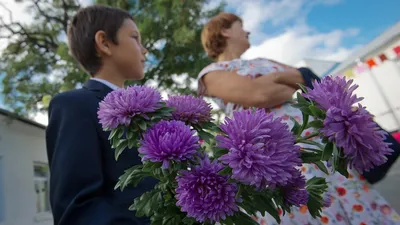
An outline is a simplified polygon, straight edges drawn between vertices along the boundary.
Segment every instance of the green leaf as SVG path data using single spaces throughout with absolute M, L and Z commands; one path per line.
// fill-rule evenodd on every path
M 298 83 L 298 84 L 301 89 L 303 93 L 307 93 L 307 89 L 306 86 L 305 86 L 302 84 Z
M 339 156 L 339 151 L 336 145 L 333 145 L 333 157 L 332 159 L 333 163 L 333 167 L 335 171 L 337 171 L 337 167 Z
M 334 170 L 338 172 L 347 178 L 348 178 L 349 174 L 347 169 L 348 165 L 347 165 L 345 157 L 343 155 L 343 150 L 338 148 L 337 147 L 334 143 L 333 145 L 333 166 Z
M 307 107 L 311 104 L 307 103 L 295 103 L 290 105 L 292 106 L 292 107 L 301 109 L 302 108 L 309 108 Z
M 257 195 L 254 199 L 254 203 L 261 212 L 263 214 L 265 213 L 263 212 L 267 212 L 278 222 L 276 223 L 280 223 L 280 218 L 279 213 L 276 206 L 273 201 L 272 198 L 268 197 L 269 196 L 258 195 L 258 198 Z
M 226 149 L 215 147 L 214 150 L 214 158 L 218 158 L 228 153 L 228 150 Z
M 310 127 L 318 129 L 320 128 L 323 128 L 323 121 L 319 120 L 314 120 L 310 122 L 309 122 L 306 128 L 312 128 Z
M 117 139 L 121 138 L 124 132 L 124 127 L 118 127 L 116 128 L 111 130 L 108 140 Z
M 301 158 L 303 163 L 313 163 L 317 162 L 321 160 L 322 153 L 320 152 L 310 152 L 302 151 L 301 154 Z
M 223 175 L 231 175 L 232 173 L 232 168 L 228 167 L 225 167 L 225 168 L 218 173 L 218 174 Z
M 196 223 L 197 221 L 193 218 L 189 217 L 185 217 L 182 221 L 185 225 L 192 225 Z
M 120 188 L 122 192 L 128 185 L 133 185 L 131 186 L 136 187 L 141 181 L 141 180 L 145 178 L 148 174 L 143 171 L 142 170 L 142 165 L 136 165 L 124 171 L 124 172 L 119 178 L 119 180 L 114 188 L 115 190 L 119 188 Z
M 302 118 L 303 120 L 302 125 L 300 130 L 300 134 L 299 132 L 298 135 L 299 137 L 305 129 L 308 124 L 309 118 L 309 114 L 308 114 L 304 112 L 302 112 Z
M 133 139 L 134 137 L 137 133 L 132 130 L 133 129 L 128 129 L 127 134 L 127 139 L 130 140 L 128 139 Z
M 151 216 L 150 220 L 151 218 L 151 225 L 162 225 L 163 218 L 163 214 L 154 213 L 154 214 L 155 215 Z
M 326 174 L 329 175 L 329 172 L 324 163 L 320 161 L 315 161 L 314 164 L 318 166 L 318 168 Z
M 346 162 L 346 159 L 344 158 L 339 158 L 339 160 L 337 166 L 337 171 L 342 175 L 347 178 L 349 177 L 349 173 L 347 168 L 348 166 Z
M 157 162 L 145 161 L 145 163 L 143 165 L 143 171 L 146 172 L 153 172 L 155 169 L 160 168 L 161 168 L 162 164 L 161 162 Z
M 324 150 L 322 154 L 321 160 L 326 161 L 327 161 L 332 157 L 333 149 L 334 145 L 333 147 L 333 143 L 330 142 L 326 144 Z
M 193 127 L 197 130 L 207 130 L 219 133 L 220 132 L 222 132 L 222 130 L 214 123 L 210 121 L 209 122 L 205 122 L 198 125 L 193 125 Z
M 119 142 L 116 147 L 115 150 L 115 160 L 118 160 L 119 157 L 126 148 L 128 145 L 128 141 L 125 139 L 121 139 L 123 140 L 119 140 Z
M 156 186 L 156 188 L 165 192 L 168 192 L 168 189 L 170 184 L 170 180 L 167 179 L 167 180 L 160 181 Z M 172 198 L 173 197 L 169 194 L 167 194 L 164 196 L 165 200 L 168 200 Z
M 327 191 L 328 187 L 325 178 L 318 177 L 314 177 L 307 181 L 307 190 L 309 193 L 309 199 L 307 203 L 307 206 L 310 213 L 313 218 L 320 217 L 323 206 L 323 194 Z
M 236 213 L 235 214 L 232 218 L 234 220 L 235 224 L 246 225 L 260 225 L 257 222 L 248 215 L 240 211 Z
M 243 200 L 239 205 L 242 208 L 250 215 L 254 215 L 258 212 L 260 212 L 264 217 L 266 212 L 276 219 L 278 223 L 280 223 L 280 219 L 278 210 L 277 209 L 278 206 L 274 203 L 273 198 L 273 196 L 270 190 L 262 191 L 257 191 L 252 189 L 247 186 L 242 185 L 241 188 L 241 196 Z M 241 224 L 236 221 L 234 222 L 237 224 Z
M 304 113 L 308 115 L 312 115 L 312 111 L 307 107 L 302 107 L 299 109 L 303 112 L 301 113 Z
M 50 95 L 44 95 L 42 98 L 42 104 L 46 107 L 48 107 L 50 102 L 52 98 L 52 96 Z
M 286 202 L 283 195 L 282 196 L 281 190 L 275 190 L 274 193 L 273 198 L 276 205 L 276 206 L 281 208 L 283 212 L 282 211 L 283 215 L 285 215 L 285 211 L 286 212 L 290 213 L 291 211 L 290 207 Z M 280 216 L 279 219 L 280 221 Z
M 139 140 L 135 138 L 130 138 L 132 139 L 128 139 L 128 148 L 131 149 L 134 147 L 137 147 L 139 142 Z
M 163 221 L 162 225 L 174 225 L 181 224 L 181 220 L 182 222 L 180 215 L 173 215 L 167 214 L 166 217 L 163 218 Z
M 109 140 L 110 140 L 114 138 L 118 132 L 120 130 L 117 128 L 113 129 L 112 129 L 109 135 L 108 141 Z
M 296 135 L 297 135 L 301 132 L 300 131 L 301 126 L 300 125 L 295 118 L 291 117 L 290 118 L 294 124 L 294 125 L 291 130 L 292 133 Z
M 297 102 L 300 104 L 309 105 L 309 102 L 300 94 L 302 93 L 297 92 Z
M 317 107 L 313 105 L 310 105 L 309 108 L 310 112 L 311 110 L 311 115 L 315 116 L 313 117 L 324 119 L 325 115 L 324 111 L 323 111 Z
M 222 224 L 227 225 L 234 225 L 234 221 L 233 221 L 232 217 L 228 217 L 224 220 L 220 222 L 222 222 Z
M 129 210 L 136 210 L 136 217 L 140 217 L 144 216 L 149 217 L 162 206 L 162 200 L 163 202 L 162 194 L 160 190 L 154 189 L 153 190 L 145 193 L 135 199 L 133 204 L 129 207 Z
M 143 120 L 139 120 L 137 123 L 140 129 L 144 131 L 146 130 L 147 126 L 145 121 Z
M 199 134 L 200 139 L 204 140 L 207 143 L 211 143 L 209 142 L 215 138 L 212 134 L 211 134 L 202 130 L 197 130 L 198 136 Z

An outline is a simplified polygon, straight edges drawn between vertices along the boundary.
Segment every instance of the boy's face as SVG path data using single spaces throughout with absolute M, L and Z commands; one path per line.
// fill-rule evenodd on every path
M 130 19 L 126 19 L 121 27 L 117 33 L 117 38 L 118 44 L 111 44 L 110 49 L 112 54 L 110 60 L 115 66 L 121 75 L 123 75 L 126 80 L 139 80 L 144 77 L 145 55 L 147 53 L 147 49 L 142 46 L 140 33 L 135 23 Z

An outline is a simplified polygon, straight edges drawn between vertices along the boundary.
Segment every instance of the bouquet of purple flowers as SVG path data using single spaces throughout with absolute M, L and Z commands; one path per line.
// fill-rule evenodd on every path
M 137 186 L 145 177 L 152 177 L 160 181 L 152 190 L 135 199 L 130 209 L 136 211 L 137 216 L 150 217 L 152 225 L 207 224 L 258 224 L 250 217 L 258 213 L 268 213 L 280 222 L 279 210 L 290 212 L 291 207 L 307 206 L 312 217 L 320 217 L 321 209 L 329 205 L 329 199 L 325 193 L 328 187 L 324 178 L 315 177 L 307 181 L 298 169 L 304 163 L 312 163 L 328 174 L 336 171 L 347 177 L 349 167 L 361 172 L 385 163 L 386 157 L 392 151 L 384 141 L 385 137 L 373 121 L 373 117 L 362 105 L 355 106 L 361 99 L 352 93 L 358 87 L 340 77 L 326 77 L 319 83 L 315 82 L 313 90 L 302 87 L 303 93 L 298 93 L 296 102 L 292 106 L 300 109 L 303 115 L 302 125 L 293 118 L 294 126 L 290 129 L 288 125 L 263 109 L 250 109 L 236 112 L 222 124 L 218 125 L 212 122 L 211 106 L 202 99 L 192 96 L 170 96 L 167 100 L 163 101 L 159 92 L 152 88 L 141 86 L 134 86 L 110 92 L 100 104 L 98 114 L 100 122 L 105 130 L 110 132 L 109 138 L 115 151 L 116 160 L 127 147 L 131 151 L 137 150 L 142 159 L 142 163 L 127 170 L 122 174 L 116 187 L 122 190 L 128 186 Z M 303 136 L 303 130 L 314 127 L 315 133 Z M 206 152 L 203 141 L 213 148 L 211 154 Z M 309 138 L 319 136 L 321 141 L 313 141 Z M 313 147 L 300 148 L 300 143 Z

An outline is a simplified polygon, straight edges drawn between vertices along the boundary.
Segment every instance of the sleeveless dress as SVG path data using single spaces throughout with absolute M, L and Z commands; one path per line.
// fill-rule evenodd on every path
M 324 225 L 328 224 L 343 225 L 389 225 L 400 224 L 400 217 L 381 195 L 375 190 L 367 182 L 361 175 L 354 171 L 349 171 L 349 178 L 347 179 L 338 173 L 332 174 L 328 176 L 312 164 L 303 164 L 301 170 L 305 177 L 309 179 L 315 176 L 326 178 L 329 186 L 328 192 L 331 196 L 331 206 L 323 209 L 322 216 L 314 219 L 308 212 L 307 206 L 293 207 L 290 214 L 287 213 L 283 216 L 281 212 L 281 224 L 288 225 L 315 225 L 320 224 Z M 200 79 L 209 72 L 222 70 L 235 72 L 239 75 L 253 79 L 265 75 L 272 72 L 283 71 L 283 67 L 263 58 L 249 60 L 235 59 L 236 60 L 213 63 L 203 69 L 198 76 L 198 90 L 200 94 L 205 93 L 205 87 Z M 284 121 L 288 124 L 290 128 L 294 125 L 289 116 L 293 117 L 300 123 L 302 123 L 302 116 L 301 111 L 295 108 L 291 107 L 288 102 L 277 107 L 266 109 L 278 117 L 282 117 Z M 213 98 L 220 108 L 224 110 L 227 116 L 231 116 L 234 111 L 243 109 L 242 106 L 227 102 L 217 98 Z M 277 224 L 275 220 L 267 214 L 265 217 L 259 216 L 254 218 L 260 225 L 273 225 Z M 304 131 L 306 136 L 312 132 L 312 128 Z M 318 141 L 318 136 L 313 141 Z

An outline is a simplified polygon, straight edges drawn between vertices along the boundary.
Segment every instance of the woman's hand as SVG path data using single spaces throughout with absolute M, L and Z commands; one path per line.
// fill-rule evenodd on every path
M 297 90 L 300 88 L 299 85 L 300 84 L 305 84 L 305 81 L 300 71 L 294 68 L 289 68 L 284 71 L 279 73 L 276 73 L 275 77 L 276 77 L 275 81 L 276 83 L 286 85 L 292 88 Z

